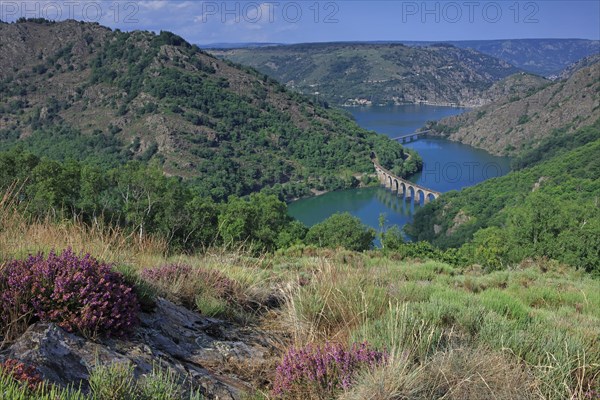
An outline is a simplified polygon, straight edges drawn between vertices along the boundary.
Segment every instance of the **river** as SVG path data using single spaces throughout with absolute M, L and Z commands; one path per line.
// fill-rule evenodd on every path
M 487 179 L 504 175 L 509 172 L 510 159 L 503 157 L 498 157 L 470 146 L 444 139 L 425 137 L 403 145 L 417 151 L 424 160 L 424 171 L 409 178 L 413 182 L 442 193 L 474 185 Z M 357 217 L 365 224 L 378 229 L 380 213 L 386 214 L 387 226 L 394 225 L 402 227 L 411 221 L 416 205 L 382 187 L 371 187 L 326 193 L 320 196 L 295 201 L 288 206 L 289 214 L 310 227 L 337 212 L 348 212 Z M 357 123 L 364 128 L 392 137 L 414 132 L 428 121 L 441 119 L 447 116 L 459 114 L 466 109 L 449 107 L 420 105 L 405 105 L 401 106 L 378 106 L 349 108 Z

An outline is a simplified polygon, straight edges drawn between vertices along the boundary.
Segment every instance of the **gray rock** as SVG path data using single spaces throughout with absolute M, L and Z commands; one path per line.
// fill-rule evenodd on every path
M 272 369 L 278 357 L 278 340 L 266 332 L 248 327 L 242 327 L 216 319 L 203 316 L 163 299 L 158 299 L 155 311 L 151 313 L 141 313 L 140 326 L 128 339 L 101 339 L 95 342 L 70 333 L 51 323 L 35 323 L 22 336 L 0 355 L 0 359 L 13 358 L 37 367 L 45 379 L 64 386 L 71 384 L 88 389 L 87 379 L 91 368 L 98 363 L 129 362 L 134 365 L 136 377 L 150 372 L 156 362 L 177 372 L 182 380 L 201 390 L 210 399 L 239 399 L 242 393 L 252 389 L 264 379 L 254 372 Z

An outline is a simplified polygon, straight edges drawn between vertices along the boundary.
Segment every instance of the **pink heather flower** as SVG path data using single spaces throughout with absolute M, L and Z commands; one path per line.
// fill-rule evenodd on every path
M 9 358 L 2 363 L 0 363 L 0 371 L 7 374 L 15 380 L 22 383 L 26 384 L 30 390 L 34 390 L 42 384 L 42 379 L 40 374 L 36 368 L 25 364 L 14 359 Z
M 273 394 L 280 398 L 285 398 L 293 393 L 314 392 L 322 394 L 326 397 L 332 397 L 338 392 L 349 388 L 352 384 L 357 372 L 365 368 L 373 368 L 384 363 L 387 359 L 387 354 L 373 349 L 367 343 L 353 344 L 350 350 L 339 344 L 328 343 L 322 346 L 318 346 L 310 344 L 302 348 L 291 348 L 285 356 L 276 370 L 276 375 L 274 383 Z
M 8 264 L 0 274 L 0 283 L 9 288 L 0 295 L 0 318 L 5 322 L 9 320 L 8 310 L 21 303 L 21 312 L 43 321 L 54 322 L 68 331 L 77 331 L 91 334 L 122 335 L 136 325 L 139 308 L 137 299 L 131 288 L 126 284 L 122 275 L 111 270 L 111 265 L 100 262 L 88 254 L 81 256 L 76 256 L 70 248 L 58 255 L 53 250 L 46 259 L 42 254 L 31 256 L 24 260 L 15 260 Z

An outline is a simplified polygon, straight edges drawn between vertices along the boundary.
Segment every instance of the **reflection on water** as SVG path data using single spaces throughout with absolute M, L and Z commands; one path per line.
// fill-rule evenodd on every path
M 471 186 L 495 176 L 502 176 L 509 172 L 509 159 L 504 157 L 496 157 L 482 150 L 447 140 L 427 137 L 404 145 L 415 150 L 423 157 L 424 167 L 422 172 L 411 177 L 411 181 L 436 191 L 445 192 Z M 348 212 L 361 219 L 363 223 L 378 229 L 380 213 L 385 214 L 388 225 L 397 225 L 401 227 L 410 222 L 416 205 L 384 187 L 373 187 L 334 192 L 315 197 L 297 201 L 289 205 L 289 214 L 309 226 L 322 221 L 336 212 Z M 350 108 L 358 124 L 367 129 L 373 130 L 393 137 L 413 132 L 430 120 L 437 120 L 447 116 L 457 114 L 464 110 L 456 108 L 419 105 L 372 107 Z

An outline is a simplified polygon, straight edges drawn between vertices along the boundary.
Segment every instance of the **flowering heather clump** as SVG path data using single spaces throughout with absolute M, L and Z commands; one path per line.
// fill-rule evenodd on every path
M 367 368 L 371 369 L 384 363 L 387 358 L 386 354 L 372 349 L 368 343 L 354 344 L 348 351 L 344 346 L 330 343 L 323 346 L 309 345 L 299 349 L 295 348 L 290 349 L 276 370 L 276 374 L 273 391 L 274 395 L 280 398 L 310 398 L 309 394 L 319 398 L 330 398 L 340 391 L 347 389 L 352 385 L 355 375 L 362 369 Z
M 68 249 L 58 255 L 53 251 L 45 259 L 43 255 L 30 256 L 25 260 L 16 260 L 9 263 L 0 275 L 0 281 L 5 281 L 7 289 L 0 296 L 0 305 L 3 310 L 20 307 L 20 313 L 24 315 L 28 314 L 43 321 L 55 322 L 68 331 L 78 331 L 88 335 L 102 334 L 119 336 L 128 331 L 136 325 L 139 306 L 132 288 L 125 284 L 122 274 L 112 271 L 110 265 L 99 262 L 88 254 L 79 258 L 72 250 Z M 0 311 L 0 315 L 5 323 L 10 316 Z M 23 293 L 30 294 L 24 302 Z
M 41 385 L 42 381 L 41 376 L 35 367 L 28 366 L 23 363 L 13 359 L 8 359 L 0 364 L 0 370 L 11 377 L 15 380 L 24 383 L 32 390 L 36 389 Z

